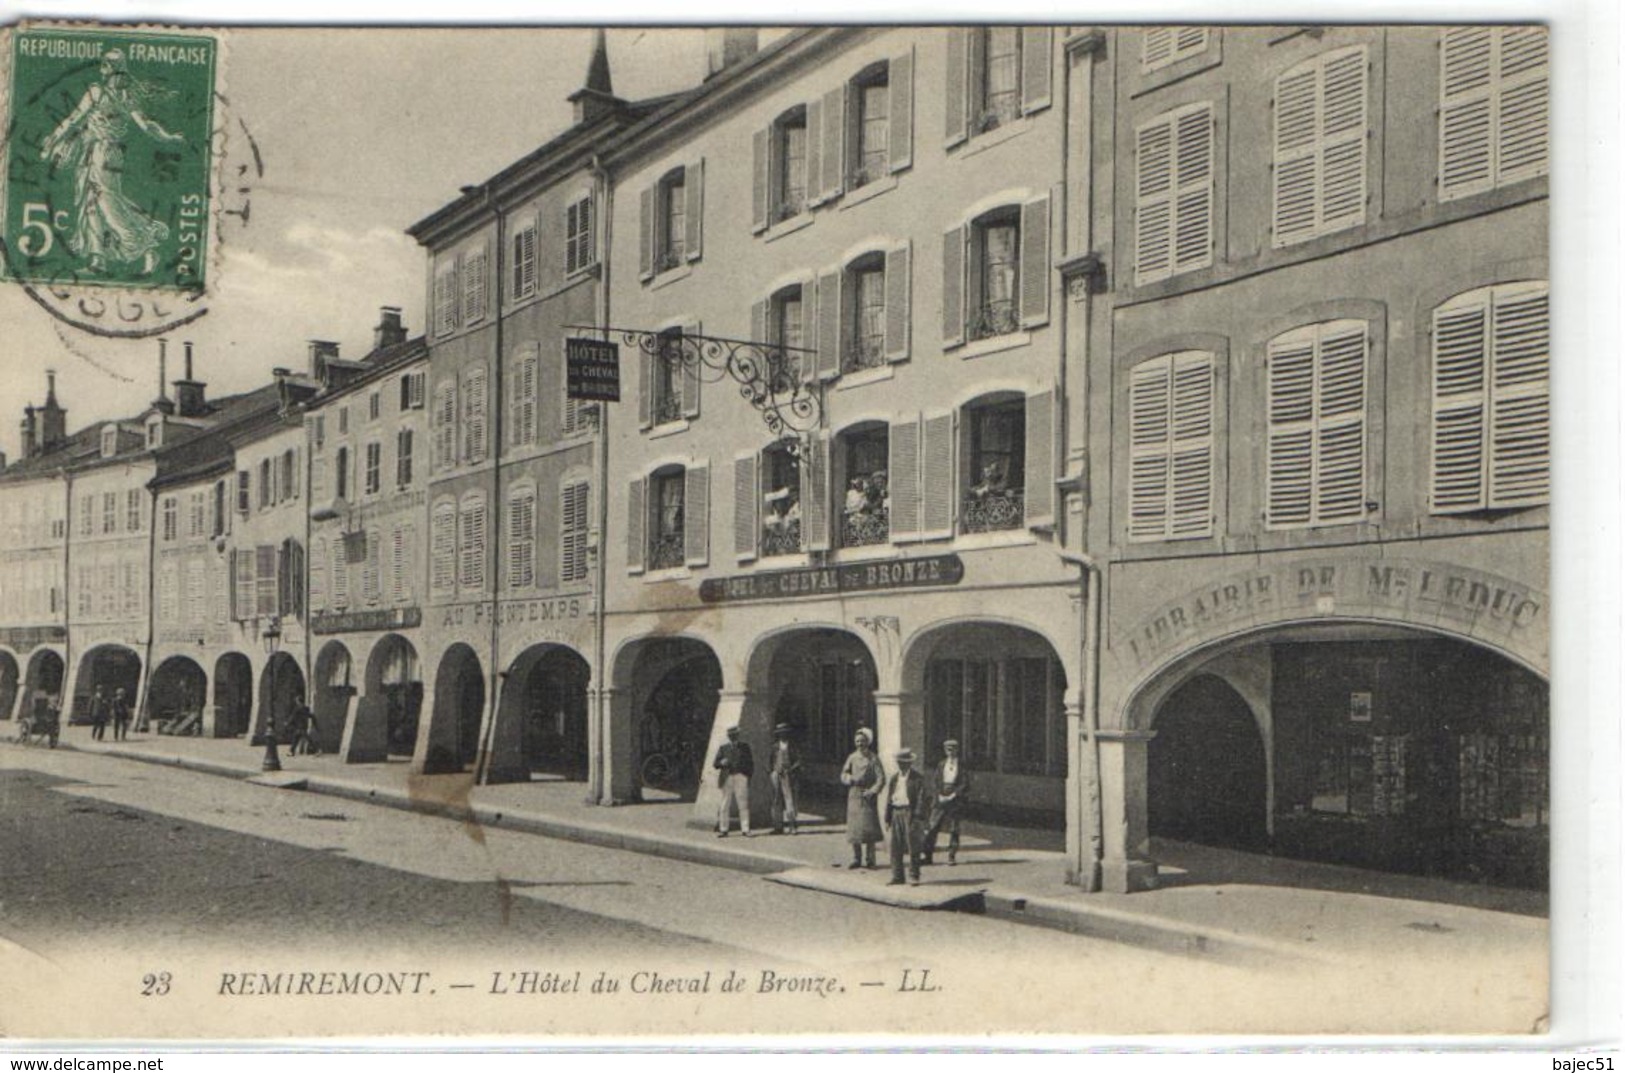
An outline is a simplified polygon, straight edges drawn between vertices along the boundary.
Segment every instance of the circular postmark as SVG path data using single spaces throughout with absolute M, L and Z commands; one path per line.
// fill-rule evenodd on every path
M 220 43 L 213 35 L 122 28 L 28 26 L 14 30 L 7 81 L 10 109 L 0 140 L 6 167 L 0 245 L 0 276 L 19 285 L 32 301 L 64 326 L 108 339 L 143 339 L 172 331 L 207 315 L 211 272 L 218 268 L 217 250 L 227 228 L 248 225 L 254 185 L 264 174 L 263 158 L 251 133 L 217 86 Z

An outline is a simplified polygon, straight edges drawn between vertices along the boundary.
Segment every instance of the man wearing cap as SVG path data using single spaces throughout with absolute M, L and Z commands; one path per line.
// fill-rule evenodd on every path
M 719 749 L 713 765 L 719 772 L 719 783 L 722 793 L 718 816 L 717 837 L 726 837 L 731 826 L 730 807 L 737 808 L 742 833 L 747 838 L 751 836 L 750 822 L 749 779 L 753 771 L 753 759 L 750 747 L 742 738 L 738 726 L 727 728 L 727 740 Z
M 935 795 L 925 841 L 924 864 L 933 864 L 938 835 L 945 826 L 949 832 L 948 863 L 955 866 L 960 843 L 960 820 L 969 798 L 970 776 L 960 757 L 959 741 L 952 739 L 943 742 L 944 758 L 937 766 L 934 779 Z
M 770 760 L 770 782 L 772 793 L 771 814 L 775 834 L 782 834 L 787 829 L 791 835 L 797 834 L 797 816 L 794 785 L 801 758 L 790 740 L 793 727 L 788 723 L 780 722 L 774 728 L 775 739 Z
M 885 823 L 888 830 L 892 876 L 888 885 L 901 885 L 904 881 L 904 854 L 907 853 L 908 883 L 918 885 L 920 878 L 923 811 L 925 806 L 926 789 L 924 776 L 912 766 L 915 758 L 912 750 L 905 748 L 896 751 L 895 758 L 898 769 L 888 781 L 885 793 Z

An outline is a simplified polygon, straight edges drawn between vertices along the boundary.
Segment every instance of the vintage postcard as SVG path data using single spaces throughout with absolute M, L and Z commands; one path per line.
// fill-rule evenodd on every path
M 1424 24 L 425 28 L 213 27 L 20 22 L 3 31 L 4 201 L 0 488 L 0 1034 L 9 1040 L 438 1038 L 995 1037 L 1238 1033 L 1537 1037 L 1551 1024 L 1552 33 L 1538 22 Z

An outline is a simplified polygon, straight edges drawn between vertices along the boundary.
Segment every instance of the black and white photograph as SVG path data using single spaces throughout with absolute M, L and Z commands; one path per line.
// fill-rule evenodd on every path
M 1587 820 L 1553 805 L 1555 724 L 1618 713 L 1553 708 L 1554 658 L 1553 518 L 1561 412 L 1552 385 L 1590 360 L 1552 349 L 1553 30 L 1540 18 L 1244 24 L 1215 21 L 1050 24 L 604 25 L 328 26 L 16 17 L 0 31 L 0 1034 L 19 1040 L 659 1039 L 1279 1034 L 1534 1038 L 1552 1030 L 1553 845 Z

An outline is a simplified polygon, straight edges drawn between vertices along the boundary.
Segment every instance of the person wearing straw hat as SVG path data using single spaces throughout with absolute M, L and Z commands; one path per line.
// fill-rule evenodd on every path
M 960 845 L 960 822 L 969 798 L 971 782 L 969 773 L 960 756 L 960 743 L 953 738 L 943 742 L 944 756 L 935 769 L 933 782 L 935 793 L 925 837 L 924 864 L 933 865 L 938 836 L 945 826 L 948 831 L 948 863 L 955 866 Z
M 742 834 L 747 838 L 752 837 L 749 794 L 749 780 L 753 772 L 753 756 L 748 742 L 744 741 L 738 726 L 731 726 L 726 731 L 727 739 L 720 747 L 712 766 L 718 770 L 719 787 L 722 791 L 718 814 L 717 837 L 727 837 L 731 824 L 731 811 L 737 810 Z
M 905 853 L 907 861 L 907 877 L 910 885 L 918 885 L 920 880 L 923 816 L 927 804 L 925 778 L 913 765 L 915 757 L 912 749 L 904 748 L 895 752 L 896 771 L 887 782 L 885 824 L 888 833 L 892 875 L 888 885 L 901 885 L 904 881 Z
M 883 838 L 877 800 L 885 781 L 885 771 L 873 748 L 873 733 L 866 728 L 859 728 L 854 735 L 855 750 L 847 759 L 841 773 L 841 781 L 848 789 L 846 820 L 846 838 L 852 849 L 852 861 L 847 867 L 854 869 L 865 866 L 872 869 L 876 867 L 875 845 Z
M 771 813 L 775 834 L 783 834 L 787 829 L 790 835 L 797 834 L 797 817 L 795 788 L 796 774 L 801 764 L 799 754 L 790 739 L 793 729 L 789 723 L 779 722 L 773 730 L 775 740 L 770 756 L 769 777 L 772 794 Z

